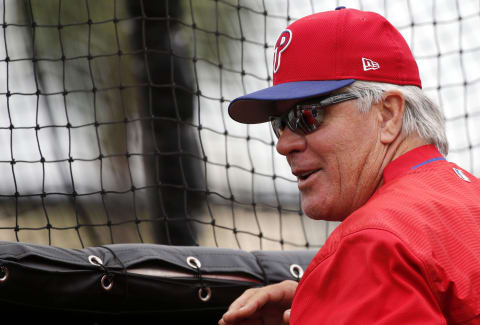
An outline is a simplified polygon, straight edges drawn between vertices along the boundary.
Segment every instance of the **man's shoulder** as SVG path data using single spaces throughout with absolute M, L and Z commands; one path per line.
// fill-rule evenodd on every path
M 349 242 L 360 237 L 364 243 L 372 243 L 373 247 L 378 244 L 387 243 L 392 251 L 407 251 L 419 261 L 418 266 L 435 295 L 438 302 L 444 309 L 448 319 L 457 320 L 464 320 L 466 315 L 472 317 L 480 313 L 480 278 L 477 273 L 480 268 L 480 246 L 477 241 L 480 236 L 480 184 L 478 180 L 454 164 L 446 163 L 438 168 L 432 168 L 410 173 L 384 186 L 363 206 L 353 213 L 336 228 L 322 248 L 315 260 L 319 266 L 331 256 L 335 256 L 345 247 L 352 247 Z M 454 287 L 454 292 L 449 291 Z
M 359 231 L 375 229 L 386 231 L 399 238 L 415 252 L 422 256 L 427 256 L 442 245 L 453 245 L 453 241 L 466 237 L 480 238 L 480 231 L 478 224 L 480 220 L 480 184 L 479 180 L 454 164 L 446 162 L 434 166 L 409 173 L 381 187 L 368 202 L 345 219 L 330 236 L 324 246 L 324 250 L 327 255 L 335 251 L 338 244 L 348 236 Z M 455 170 L 461 171 L 459 176 Z M 468 181 L 461 178 L 466 177 Z
M 366 204 L 351 214 L 343 223 L 343 235 L 362 229 L 377 228 L 391 231 L 403 238 L 417 232 L 428 234 L 445 231 L 447 227 L 454 227 L 458 223 L 463 223 L 467 220 L 480 220 L 480 181 L 469 173 L 452 163 L 445 162 L 429 168 L 413 171 L 381 187 Z

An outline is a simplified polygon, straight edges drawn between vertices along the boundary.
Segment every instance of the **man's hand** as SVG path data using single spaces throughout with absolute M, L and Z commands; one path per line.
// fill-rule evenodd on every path
M 280 283 L 259 288 L 251 289 L 246 290 L 242 295 L 233 302 L 227 311 L 219 322 L 219 325 L 271 325 L 288 324 L 290 316 L 290 309 L 294 294 L 298 283 L 291 280 L 287 280 Z

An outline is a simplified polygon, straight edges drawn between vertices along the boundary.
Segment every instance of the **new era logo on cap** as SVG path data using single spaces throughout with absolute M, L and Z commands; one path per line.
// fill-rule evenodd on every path
M 363 70 L 365 71 L 372 70 L 376 70 L 380 68 L 380 67 L 379 63 L 374 61 L 370 59 L 364 58 L 362 57 Z

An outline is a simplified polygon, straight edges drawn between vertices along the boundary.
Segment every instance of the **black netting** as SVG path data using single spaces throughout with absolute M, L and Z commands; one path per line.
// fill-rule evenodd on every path
M 302 212 L 296 182 L 283 158 L 276 153 L 274 137 L 268 125 L 241 125 L 229 119 L 226 108 L 233 98 L 271 85 L 273 46 L 279 33 L 296 18 L 315 12 L 335 9 L 339 1 L 239 0 L 74 1 L 60 0 L 3 1 L 0 60 L 0 239 L 72 247 L 83 247 L 114 243 L 142 242 L 254 249 L 273 249 L 319 247 L 334 227 L 333 223 L 309 220 Z M 375 11 L 386 16 L 402 32 L 417 58 L 425 90 L 444 110 L 451 150 L 449 157 L 478 175 L 480 171 L 480 109 L 478 98 L 480 91 L 480 39 L 476 34 L 480 24 L 479 1 L 428 1 L 366 0 L 341 3 L 350 7 Z

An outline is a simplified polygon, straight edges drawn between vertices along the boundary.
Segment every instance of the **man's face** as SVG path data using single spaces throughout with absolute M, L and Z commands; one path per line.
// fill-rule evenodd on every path
M 379 140 L 380 128 L 379 116 L 375 104 L 368 113 L 360 113 L 357 108 L 355 99 L 334 105 L 325 108 L 325 119 L 320 127 L 310 134 L 304 134 L 300 131 L 293 132 L 286 127 L 277 144 L 277 150 L 280 154 L 285 155 L 294 175 L 298 177 L 298 187 L 301 193 L 302 206 L 306 214 L 313 219 L 332 220 L 342 221 L 351 213 L 365 203 L 379 185 L 381 178 L 381 165 L 384 152 L 384 147 Z

